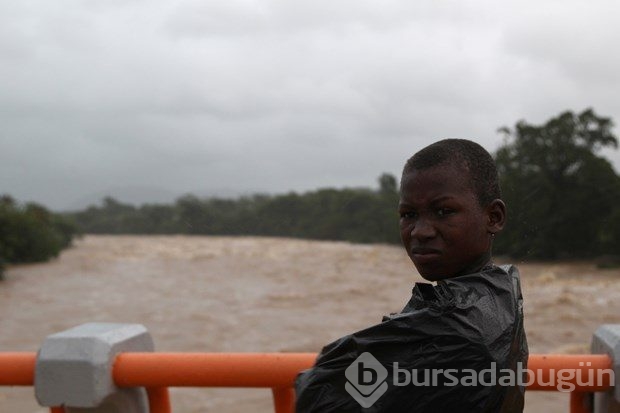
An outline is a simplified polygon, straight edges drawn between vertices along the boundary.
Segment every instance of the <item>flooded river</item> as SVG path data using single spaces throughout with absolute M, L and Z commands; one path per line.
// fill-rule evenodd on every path
M 380 321 L 383 314 L 400 310 L 409 298 L 412 283 L 421 280 L 404 252 L 398 247 L 284 239 L 240 237 L 138 236 L 86 236 L 51 263 L 11 267 L 0 285 L 0 351 L 36 351 L 45 336 L 85 322 L 95 321 L 141 323 L 150 330 L 158 351 L 243 352 L 316 352 L 333 339 Z M 589 263 L 534 264 L 516 263 L 521 271 L 526 303 L 526 327 L 531 353 L 587 353 L 593 331 L 602 323 L 620 323 L 620 270 L 599 270 Z M 273 412 L 269 391 L 260 389 L 171 389 L 174 412 Z M 35 403 L 32 388 L 0 387 L 0 412 L 48 412 Z M 527 396 L 527 412 L 568 412 L 568 395 L 530 392 Z

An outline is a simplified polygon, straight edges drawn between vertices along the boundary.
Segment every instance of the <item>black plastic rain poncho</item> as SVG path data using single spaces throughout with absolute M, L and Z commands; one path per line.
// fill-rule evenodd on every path
M 436 286 L 419 282 L 414 287 L 411 299 L 400 313 L 390 315 L 381 323 L 344 337 L 324 347 L 313 368 L 301 373 L 296 382 L 297 402 L 296 413 L 361 412 L 367 413 L 386 412 L 523 412 L 524 388 L 521 384 L 522 371 L 526 369 L 528 350 L 523 324 L 523 310 L 518 271 L 514 266 L 494 266 L 477 273 L 439 281 Z

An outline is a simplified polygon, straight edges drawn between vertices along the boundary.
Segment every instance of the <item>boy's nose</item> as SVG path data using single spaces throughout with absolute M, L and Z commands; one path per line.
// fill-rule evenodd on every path
M 420 240 L 429 239 L 435 237 L 436 231 L 433 225 L 425 219 L 418 219 L 413 227 L 411 231 L 411 237 Z

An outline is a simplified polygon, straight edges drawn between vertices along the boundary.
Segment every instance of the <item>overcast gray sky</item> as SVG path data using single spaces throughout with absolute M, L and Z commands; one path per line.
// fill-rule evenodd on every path
M 620 123 L 620 56 L 619 1 L 491 1 L 229 0 L 17 1 L 0 1 L 0 191 L 23 201 L 37 201 L 57 210 L 84 206 L 108 194 L 133 202 L 170 201 L 183 193 L 235 195 L 241 193 L 303 191 L 328 186 L 374 186 L 382 171 L 398 175 L 404 161 L 415 151 L 441 137 L 473 138 L 492 152 L 502 143 L 496 128 L 524 119 L 537 124 L 567 109 L 578 111 L 590 107 Z M 618 171 L 620 158 L 616 152 L 607 153 Z

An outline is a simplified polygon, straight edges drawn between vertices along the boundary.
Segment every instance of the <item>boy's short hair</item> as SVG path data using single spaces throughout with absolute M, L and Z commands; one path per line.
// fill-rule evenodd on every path
M 464 139 L 444 139 L 428 146 L 419 151 L 407 160 L 402 173 L 403 177 L 413 170 L 421 170 L 445 164 L 461 163 L 469 173 L 472 183 L 472 188 L 476 194 L 480 205 L 484 207 L 494 200 L 501 198 L 501 193 L 496 165 L 492 157 L 480 144 Z

